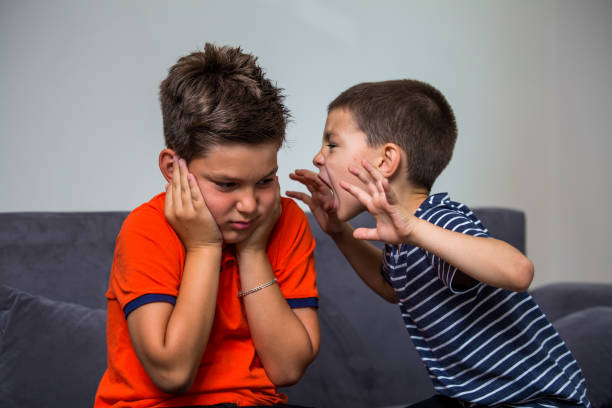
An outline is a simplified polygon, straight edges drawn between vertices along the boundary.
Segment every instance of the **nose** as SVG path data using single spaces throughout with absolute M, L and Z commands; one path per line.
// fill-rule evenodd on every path
M 254 190 L 252 188 L 247 191 L 243 192 L 236 203 L 236 207 L 239 212 L 246 214 L 250 214 L 254 213 L 257 208 L 257 204 L 258 200 Z
M 320 168 L 324 163 L 324 158 L 321 150 L 314 156 L 313 160 L 313 164 L 318 168 Z

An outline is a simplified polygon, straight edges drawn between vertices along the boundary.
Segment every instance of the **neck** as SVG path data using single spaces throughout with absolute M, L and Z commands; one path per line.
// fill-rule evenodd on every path
M 398 194 L 402 203 L 409 209 L 413 215 L 422 203 L 429 195 L 429 193 L 425 188 L 409 186 L 400 190 L 402 194 Z

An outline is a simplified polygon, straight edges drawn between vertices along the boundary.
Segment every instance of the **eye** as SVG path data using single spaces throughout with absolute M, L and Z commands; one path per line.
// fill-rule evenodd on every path
M 235 187 L 236 185 L 236 183 L 232 182 L 214 182 L 215 185 L 222 189 L 229 190 Z
M 258 184 L 261 186 L 266 186 L 272 184 L 272 183 L 275 179 L 275 177 L 268 177 L 259 181 Z
M 334 143 L 330 142 L 329 141 L 326 145 L 330 150 L 336 147 L 338 146 Z

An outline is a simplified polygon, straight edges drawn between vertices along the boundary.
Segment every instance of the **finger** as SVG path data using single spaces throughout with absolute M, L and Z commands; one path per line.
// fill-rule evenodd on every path
M 397 196 L 395 192 L 391 187 L 389 181 L 385 178 L 381 183 L 384 193 L 388 203 L 392 205 L 396 205 L 399 201 Z
M 191 191 L 188 179 L 188 170 L 184 159 L 179 159 L 180 184 L 180 191 L 182 206 L 187 209 L 193 209 L 193 203 L 191 199 Z
M 300 170 L 295 171 L 294 173 L 290 174 L 290 178 L 291 178 L 297 181 L 304 180 L 313 183 L 313 184 L 327 186 L 320 178 L 318 174 L 309 170 Z
M 356 176 L 368 189 L 373 197 L 377 192 L 379 192 L 374 180 L 368 173 L 354 166 L 350 166 L 348 170 L 352 174 Z
M 312 194 L 329 195 L 330 191 L 329 187 L 322 182 L 318 177 L 314 180 L 310 178 L 306 178 L 299 176 L 295 176 L 294 180 L 301 182 L 308 190 Z
M 363 204 L 367 206 L 371 200 L 371 196 L 362 189 L 344 181 L 340 181 L 340 186 L 356 198 Z
M 385 191 L 383 184 L 385 180 L 389 181 L 380 171 L 379 169 L 370 163 L 367 159 L 363 159 L 362 162 L 363 167 L 367 170 L 370 176 L 375 182 L 376 187 L 379 193 L 384 193 Z
M 297 181 L 303 184 L 310 182 L 306 177 L 298 174 L 293 173 L 289 173 L 289 178 L 295 181 Z
M 358 228 L 353 231 L 353 237 L 357 239 L 364 240 L 369 240 L 380 241 L 380 238 L 376 229 L 369 228 L 365 228 L 361 227 L 362 228 Z
M 280 185 L 279 181 L 278 176 L 275 175 L 274 178 L 275 189 L 275 193 L 279 203 L 280 203 Z
M 188 173 L 187 177 L 188 179 L 189 187 L 190 191 L 191 199 L 194 205 L 201 204 L 203 201 L 203 196 L 199 188 L 199 186 L 196 180 L 194 175 L 192 173 Z
M 318 177 L 317 173 L 313 172 L 313 171 L 305 169 L 297 169 L 291 174 L 299 175 L 297 176 L 305 177 L 318 178 Z
M 286 191 L 286 195 L 289 197 L 297 199 L 303 202 L 310 207 L 311 203 L 311 197 L 308 195 L 302 192 L 292 191 Z
M 294 174 L 290 174 L 289 177 L 293 180 L 298 182 L 304 185 L 305 186 L 312 185 L 313 183 L 312 181 L 303 176 L 298 175 Z
M 369 174 L 375 181 L 380 182 L 385 178 L 379 170 L 366 159 L 362 159 L 362 166 L 367 170 Z
M 171 188 L 173 207 L 175 211 L 182 208 L 181 192 L 180 181 L 180 177 L 179 162 L 178 157 L 175 156 L 173 159 L 173 166 L 172 173 Z
M 168 182 L 165 187 L 166 194 L 165 197 L 164 211 L 166 216 L 168 216 L 171 212 L 172 207 L 173 209 L 172 190 L 172 184 Z

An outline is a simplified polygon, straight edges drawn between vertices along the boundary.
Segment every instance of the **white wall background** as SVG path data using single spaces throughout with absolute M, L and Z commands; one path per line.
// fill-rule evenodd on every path
M 157 155 L 164 145 L 157 97 L 158 85 L 177 58 L 210 43 L 236 45 L 256 55 L 270 77 L 285 89 L 294 120 L 288 129 L 289 144 L 279 156 L 282 189 L 300 189 L 286 175 L 295 167 L 311 167 L 311 158 L 319 147 L 326 106 L 340 91 L 358 82 L 399 78 L 415 78 L 432 83 L 446 95 L 458 117 L 459 137 L 453 160 L 434 187 L 472 206 L 495 205 L 524 209 L 528 220 L 528 253 L 536 267 L 535 286 L 549 281 L 612 281 L 612 245 L 607 232 L 612 230 L 609 206 L 612 199 L 610 154 L 612 150 L 612 1 L 519 1 L 308 1 L 261 0 L 257 1 L 0 1 L 0 211 L 74 211 L 129 210 L 158 193 L 164 185 L 157 166 Z

